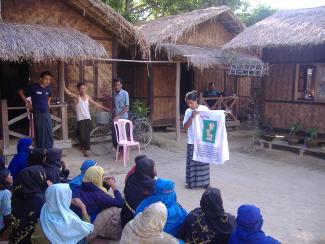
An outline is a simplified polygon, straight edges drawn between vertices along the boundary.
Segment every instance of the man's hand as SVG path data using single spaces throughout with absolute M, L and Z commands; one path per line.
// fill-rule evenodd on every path
M 33 111 L 33 107 L 31 103 L 29 103 L 31 102 L 27 100 L 26 105 L 27 108 L 31 111 Z
M 114 123 L 115 122 L 119 119 L 119 116 L 115 116 L 113 119 Z

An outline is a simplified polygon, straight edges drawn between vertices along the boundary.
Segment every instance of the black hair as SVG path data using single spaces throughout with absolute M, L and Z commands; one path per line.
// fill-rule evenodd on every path
M 53 74 L 49 71 L 44 71 L 40 73 L 40 78 L 44 78 L 45 76 L 49 76 L 53 77 Z
M 119 83 L 123 84 L 122 78 L 116 77 L 118 78 L 114 78 L 113 82 L 114 84 L 118 82 L 121 82 Z
M 209 84 L 209 87 L 215 84 L 215 82 L 209 82 L 208 86 Z
M 86 86 L 85 82 L 79 82 L 77 85 L 77 89 L 79 90 L 81 86 Z
M 199 96 L 197 91 L 193 90 L 193 91 L 187 93 L 185 97 L 185 101 L 191 100 L 192 101 L 197 101 Z

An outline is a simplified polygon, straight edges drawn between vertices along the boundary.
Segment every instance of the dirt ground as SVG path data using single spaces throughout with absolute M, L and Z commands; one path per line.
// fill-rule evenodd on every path
M 253 153 L 248 153 L 244 149 L 251 141 L 251 137 L 248 132 L 242 131 L 229 132 L 230 160 L 223 165 L 212 165 L 210 170 L 211 174 L 211 186 L 221 188 L 225 211 L 235 214 L 239 206 L 246 203 L 253 204 L 260 208 L 264 219 L 264 224 L 263 228 L 266 233 L 273 236 L 284 243 L 325 243 L 325 159 L 308 156 L 300 157 L 296 153 L 279 150 L 259 150 Z M 175 142 L 175 133 L 155 133 L 152 145 L 143 152 L 156 161 L 159 177 L 170 178 L 176 183 L 176 189 L 179 202 L 189 211 L 198 206 L 203 190 L 185 190 L 185 133 L 180 142 Z M 121 192 L 123 188 L 125 175 L 133 165 L 133 158 L 137 155 L 133 151 L 129 165 L 124 168 L 121 162 L 115 162 L 113 153 L 104 157 L 91 157 L 106 169 L 107 174 L 113 174 L 117 179 Z M 64 151 L 64 159 L 70 167 L 72 175 L 76 175 L 83 159 L 75 148 Z

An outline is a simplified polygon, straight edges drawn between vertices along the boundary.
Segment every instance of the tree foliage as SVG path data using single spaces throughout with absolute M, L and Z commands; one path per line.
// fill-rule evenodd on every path
M 152 19 L 159 17 L 178 14 L 198 9 L 224 5 L 229 6 L 246 25 L 249 26 L 273 14 L 277 10 L 265 5 L 259 5 L 253 9 L 246 0 L 101 0 L 109 5 L 128 20 L 132 22 L 135 22 Z

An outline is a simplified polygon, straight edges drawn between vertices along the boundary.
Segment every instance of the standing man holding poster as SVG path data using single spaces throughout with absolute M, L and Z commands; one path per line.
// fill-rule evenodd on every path
M 209 163 L 204 163 L 193 160 L 194 145 L 195 135 L 194 121 L 196 117 L 200 111 L 209 111 L 208 107 L 198 104 L 198 98 L 199 96 L 197 91 L 193 91 L 186 94 L 185 100 L 189 108 L 186 110 L 183 122 L 184 129 L 187 129 L 187 135 L 188 133 L 187 142 L 187 149 L 186 172 L 186 188 L 190 189 L 197 187 L 208 188 L 210 185 L 210 170 Z M 207 131 L 207 137 L 210 137 L 211 132 L 213 132 L 212 124 L 209 128 L 211 131 Z

